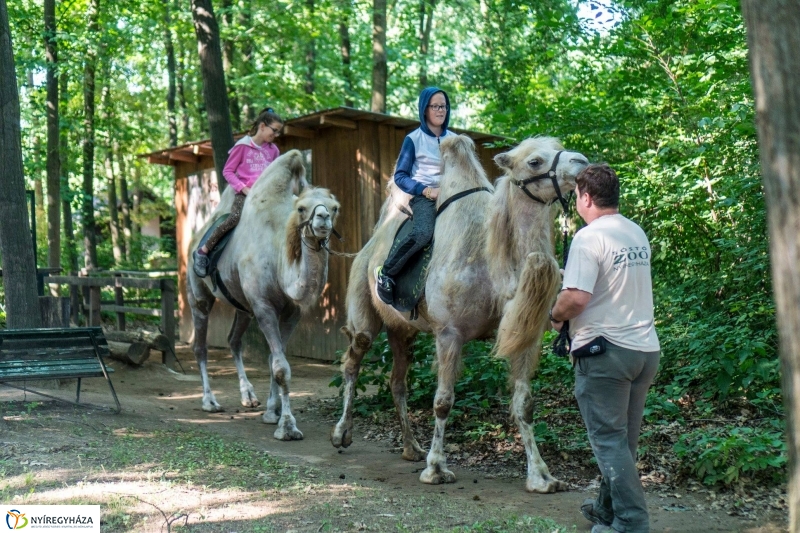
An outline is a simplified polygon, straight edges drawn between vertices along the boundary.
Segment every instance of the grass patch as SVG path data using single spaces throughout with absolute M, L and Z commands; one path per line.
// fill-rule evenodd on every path
M 303 477 L 300 467 L 289 465 L 272 457 L 266 452 L 260 452 L 244 444 L 229 442 L 214 434 L 196 431 L 158 431 L 146 433 L 136 433 L 129 431 L 114 441 L 111 451 L 112 468 L 123 468 L 146 469 L 150 474 L 157 473 L 161 479 L 205 486 L 211 488 L 245 488 L 250 489 L 285 488 L 297 485 Z

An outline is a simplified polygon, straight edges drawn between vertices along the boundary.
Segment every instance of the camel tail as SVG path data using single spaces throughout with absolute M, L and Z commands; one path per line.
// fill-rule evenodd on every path
M 541 349 L 540 343 L 548 320 L 548 312 L 558 292 L 561 277 L 558 265 L 552 256 L 538 252 L 529 254 L 525 262 L 514 298 L 506 304 L 498 332 L 494 350 L 495 354 L 509 359 L 511 370 L 510 379 L 529 378 L 538 366 Z

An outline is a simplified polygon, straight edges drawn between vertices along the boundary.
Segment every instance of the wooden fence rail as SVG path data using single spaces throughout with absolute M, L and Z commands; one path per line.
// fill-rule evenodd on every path
M 113 276 L 92 277 L 76 276 L 49 276 L 44 279 L 50 286 L 67 285 L 84 290 L 84 304 L 87 326 L 101 326 L 100 311 L 106 311 L 116 313 L 118 330 L 125 331 L 125 313 L 161 317 L 161 330 L 170 342 L 171 352 L 165 353 L 163 362 L 172 369 L 174 365 L 175 329 L 176 325 L 175 316 L 176 287 L 174 279 L 156 278 L 144 278 L 122 277 L 121 273 Z M 123 288 L 132 288 L 156 290 L 160 291 L 160 308 L 144 308 L 125 304 Z M 114 304 L 101 304 L 101 289 L 105 287 L 114 287 L 115 297 Z M 77 313 L 77 306 L 73 304 L 73 313 Z

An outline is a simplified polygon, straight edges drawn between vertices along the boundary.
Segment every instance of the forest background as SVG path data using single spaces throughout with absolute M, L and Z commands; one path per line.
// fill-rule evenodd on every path
M 304 0 L 219 0 L 213 5 L 219 26 L 232 129 L 241 132 L 261 108 L 270 106 L 286 118 L 342 105 L 363 109 L 373 108 L 373 35 L 376 10 L 385 9 L 386 113 L 416 118 L 416 99 L 421 87 L 434 84 L 448 91 L 453 101 L 451 125 L 521 139 L 533 135 L 556 135 L 570 148 L 616 167 L 622 182 L 622 212 L 644 227 L 652 243 L 657 325 L 662 344 L 662 366 L 647 406 L 647 422 L 682 428 L 672 450 L 685 462 L 685 473 L 710 484 L 732 484 L 755 478 L 778 483 L 784 481 L 786 460 L 775 315 L 769 264 L 765 205 L 758 160 L 754 106 L 748 71 L 746 35 L 739 2 L 732 0 L 628 0 L 611 3 L 569 0 Z M 58 261 L 69 272 L 90 264 L 97 267 L 156 268 L 174 266 L 174 243 L 167 237 L 157 246 L 140 238 L 138 226 L 154 213 L 143 210 L 145 192 L 164 201 L 160 214 L 169 218 L 173 187 L 171 169 L 146 164 L 137 154 L 210 136 L 190 0 L 71 0 L 55 2 L 61 172 L 58 180 L 62 217 Z M 39 265 L 48 265 L 47 200 L 47 127 L 44 1 L 9 0 L 8 7 L 20 99 L 24 174 L 28 187 L 36 191 Z M 540 377 L 567 386 L 571 375 L 563 362 L 547 356 Z M 96 258 L 86 251 L 93 240 L 97 245 Z

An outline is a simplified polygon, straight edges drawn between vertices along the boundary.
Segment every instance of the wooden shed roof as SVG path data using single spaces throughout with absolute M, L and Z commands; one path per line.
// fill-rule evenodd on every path
M 411 130 L 419 125 L 418 121 L 405 118 L 346 107 L 338 107 L 290 119 L 285 122 L 282 135 L 288 137 L 296 137 L 312 139 L 316 137 L 318 130 L 327 128 L 336 127 L 356 130 L 358 121 L 369 121 Z M 210 138 L 198 141 L 191 142 L 175 147 L 158 150 L 138 156 L 147 159 L 149 163 L 168 165 L 175 165 L 181 162 L 197 163 L 202 156 L 213 156 L 213 152 Z M 456 128 L 449 128 L 454 132 L 467 135 L 476 142 L 481 143 L 510 142 L 509 138 L 501 136 Z M 246 132 L 241 132 L 234 134 L 235 141 L 244 136 Z

